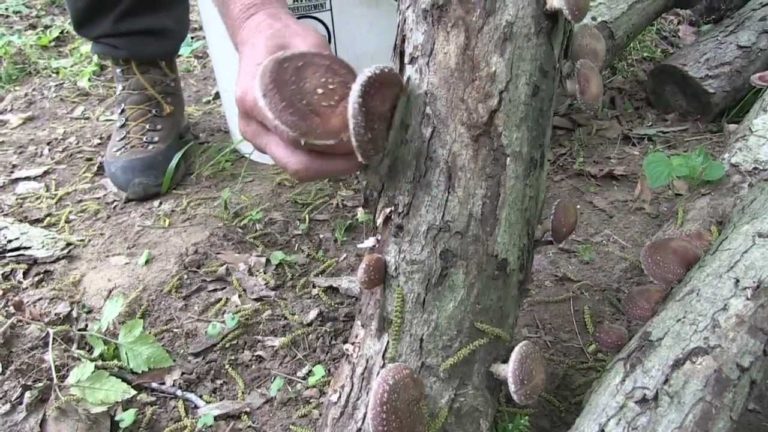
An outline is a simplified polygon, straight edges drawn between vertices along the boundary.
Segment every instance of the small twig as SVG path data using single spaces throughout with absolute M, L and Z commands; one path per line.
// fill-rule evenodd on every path
M 574 327 L 576 334 L 582 349 L 591 363 L 592 359 L 585 347 L 584 345 L 578 329 L 578 326 L 576 322 L 574 309 L 573 304 L 573 298 L 571 298 L 570 301 L 570 308 Z
M 535 313 L 534 312 L 533 316 L 537 325 L 537 326 L 542 332 L 546 337 L 546 335 L 544 329 L 537 317 Z M 547 339 L 548 338 L 544 337 L 542 338 L 549 348 L 552 349 L 552 345 L 551 344 Z
M 48 351 L 49 363 L 52 375 L 52 379 L 53 387 L 60 398 L 65 398 L 60 392 L 58 388 L 58 383 L 57 374 L 55 366 L 53 348 L 53 342 L 54 334 L 53 330 L 49 329 L 47 331 L 49 336 L 48 347 Z
M 16 316 L 12 316 L 3 326 L 4 327 L 0 328 L 0 335 L 4 334 L 4 333 L 13 323 L 15 321 L 17 317 Z
M 186 400 L 194 404 L 197 408 L 201 408 L 207 405 L 207 403 L 195 394 L 187 391 L 184 391 L 175 386 L 171 386 L 155 383 L 142 383 L 140 385 L 162 393 L 178 397 Z

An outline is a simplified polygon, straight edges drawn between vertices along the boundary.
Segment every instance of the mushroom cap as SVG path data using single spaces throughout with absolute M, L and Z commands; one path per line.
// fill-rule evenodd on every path
M 750 83 L 754 86 L 760 88 L 768 88 L 768 71 L 762 71 L 751 75 L 750 79 Z
M 509 390 L 511 395 L 516 402 L 521 405 L 528 405 L 533 404 L 544 389 L 546 384 L 546 365 L 543 355 L 538 347 L 530 341 L 523 341 L 516 345 L 509 358 L 507 366 L 507 381 Z
M 584 20 L 590 9 L 590 0 L 546 0 L 546 10 L 551 11 L 556 10 L 560 10 L 567 19 L 574 24 L 579 23 Z
M 648 243 L 642 248 L 640 256 L 643 269 L 648 276 L 655 282 L 668 288 L 680 282 L 691 268 L 698 262 L 702 255 L 702 251 L 687 239 L 676 237 L 665 237 Z
M 374 383 L 369 398 L 367 414 L 371 432 L 425 432 L 427 425 L 427 419 L 423 407 L 426 397 L 425 386 L 420 378 L 408 365 L 401 363 L 392 363 L 383 368 Z
M 333 54 L 310 51 L 282 51 L 271 56 L 264 62 L 256 84 L 257 103 L 263 112 L 269 126 L 285 139 L 320 146 L 329 146 L 346 141 L 346 151 L 350 152 L 348 139 L 349 131 L 346 114 L 349 92 L 357 74 L 350 65 Z
M 383 285 L 386 272 L 386 260 L 381 254 L 371 253 L 364 256 L 358 268 L 357 275 L 358 283 L 362 289 L 372 289 Z
M 552 210 L 550 222 L 551 237 L 556 244 L 560 244 L 566 240 L 575 230 L 578 220 L 578 207 L 574 202 L 567 199 L 560 199 L 555 202 Z
M 593 25 L 588 23 L 584 23 L 577 26 L 574 30 L 571 41 L 570 56 L 570 60 L 574 62 L 583 59 L 590 60 L 599 71 L 603 67 L 606 55 L 606 42 L 601 32 Z
M 668 290 L 663 287 L 656 285 L 650 284 L 632 288 L 627 294 L 624 299 L 623 304 L 624 311 L 627 317 L 638 322 L 647 322 L 656 312 L 659 306 L 667 295 Z
M 586 105 L 593 106 L 599 105 L 603 96 L 603 81 L 600 71 L 590 60 L 584 59 L 579 59 L 575 65 L 576 95 L 579 102 Z
M 378 65 L 363 70 L 352 85 L 350 93 L 347 114 L 353 148 L 360 162 L 367 163 L 383 152 L 388 140 L 393 117 L 405 85 L 400 75 L 393 67 L 385 65 Z
M 628 330 L 624 327 L 620 325 L 611 323 L 600 323 L 595 330 L 594 338 L 600 348 L 609 352 L 618 352 L 628 342 L 629 336 Z

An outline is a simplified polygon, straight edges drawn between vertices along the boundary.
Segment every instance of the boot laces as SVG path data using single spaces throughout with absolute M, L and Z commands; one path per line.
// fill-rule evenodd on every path
M 151 145 L 157 142 L 157 137 L 147 137 L 146 132 L 158 130 L 159 125 L 153 125 L 148 121 L 155 116 L 167 116 L 173 112 L 174 108 L 163 96 L 151 82 L 158 81 L 161 86 L 175 86 L 176 75 L 168 67 L 164 61 L 160 61 L 159 65 L 165 75 L 149 72 L 143 72 L 137 63 L 131 59 L 129 65 L 119 65 L 116 69 L 118 76 L 118 93 L 131 94 L 149 94 L 152 98 L 141 104 L 120 104 L 118 111 L 118 125 L 122 130 L 122 136 L 118 139 L 124 143 L 123 150 L 132 144 Z M 144 89 L 125 88 L 125 83 L 129 83 L 133 78 L 138 79 Z M 130 68 L 131 74 L 124 73 L 125 68 Z M 162 109 L 157 109 L 158 103 Z

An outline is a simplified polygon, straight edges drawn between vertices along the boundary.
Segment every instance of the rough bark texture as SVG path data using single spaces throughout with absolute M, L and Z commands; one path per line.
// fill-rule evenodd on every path
M 633 431 L 641 430 L 714 432 L 736 430 L 763 430 L 749 428 L 768 419 L 768 406 L 760 405 L 766 398 L 765 378 L 768 374 L 768 358 L 764 349 L 768 340 L 768 267 L 764 264 L 768 251 L 768 183 L 758 180 L 758 171 L 750 170 L 751 182 L 739 166 L 731 162 L 737 154 L 740 160 L 753 161 L 744 152 L 759 154 L 768 148 L 768 141 L 762 140 L 762 148 L 742 146 L 746 131 L 754 129 L 755 121 L 768 113 L 768 96 L 763 96 L 729 139 L 729 152 L 722 158 L 729 166 L 729 180 L 717 186 L 713 192 L 698 197 L 685 205 L 685 222 L 679 227 L 671 222 L 661 229 L 657 237 L 673 235 L 677 232 L 704 229 L 724 223 L 726 228 L 706 255 L 679 286 L 674 288 L 659 312 L 641 329 L 608 366 L 605 374 L 592 390 L 592 394 L 571 432 Z
M 582 23 L 588 23 L 596 26 L 603 36 L 606 42 L 606 66 L 620 55 L 626 46 L 630 43 L 646 28 L 661 15 L 673 8 L 676 0 L 591 0 L 590 11 Z
M 650 102 L 659 110 L 667 113 L 676 112 L 688 116 L 700 116 L 703 121 L 710 121 L 744 97 L 750 91 L 749 75 L 768 68 L 768 0 L 752 0 L 731 17 L 722 21 L 693 44 L 682 49 L 654 68 L 648 74 L 647 91 Z
M 399 2 L 400 20 L 395 54 L 409 88 L 402 115 L 386 156 L 386 164 L 367 174 L 372 207 L 378 216 L 388 215 L 380 228 L 380 250 L 387 259 L 388 273 L 384 291 L 362 292 L 361 307 L 347 348 L 348 359 L 334 374 L 319 430 L 331 432 L 367 430 L 366 413 L 369 392 L 376 376 L 386 363 L 403 362 L 414 368 L 426 384 L 430 415 L 448 409 L 443 432 L 490 431 L 502 384 L 489 373 L 490 364 L 507 359 L 514 343 L 495 338 L 445 372 L 440 370 L 441 364 L 462 347 L 485 336 L 473 324 L 478 320 L 512 333 L 517 315 L 520 292 L 531 266 L 534 228 L 541 213 L 545 183 L 545 154 L 549 145 L 558 58 L 561 54 L 565 22 L 557 15 L 544 15 L 543 2 L 457 2 L 407 0 Z M 404 293 L 402 330 L 398 344 L 392 326 L 397 288 Z
M 729 137 L 729 149 L 724 156 L 724 160 L 731 166 L 748 175 L 757 176 L 768 172 L 768 146 L 766 142 L 768 138 L 768 93 L 763 93 L 747 115 L 741 122 L 738 127 Z

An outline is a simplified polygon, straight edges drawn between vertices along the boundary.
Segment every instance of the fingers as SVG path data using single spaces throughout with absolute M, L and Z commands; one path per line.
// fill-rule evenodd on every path
M 340 155 L 323 153 L 306 150 L 285 141 L 270 131 L 262 124 L 240 114 L 240 127 L 243 137 L 255 146 L 257 150 L 270 156 L 277 166 L 284 170 L 294 179 L 301 182 L 313 181 L 333 177 L 352 175 L 361 169 L 362 165 L 353 153 Z

